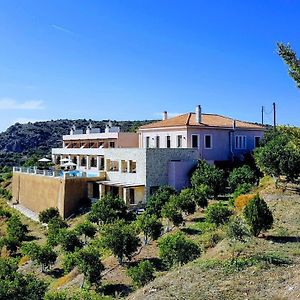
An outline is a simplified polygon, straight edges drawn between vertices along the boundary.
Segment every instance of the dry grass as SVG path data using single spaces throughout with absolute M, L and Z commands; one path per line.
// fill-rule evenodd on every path
M 204 254 L 197 260 L 182 267 L 169 272 L 159 277 L 153 282 L 129 296 L 130 299 L 208 299 L 300 299 L 300 220 L 299 216 L 300 206 L 300 195 L 275 189 L 272 179 L 266 178 L 257 189 L 267 202 L 274 215 L 274 224 L 271 230 L 258 238 L 254 238 L 242 247 L 242 253 L 236 269 L 226 262 L 231 258 L 231 250 L 225 238 L 213 247 L 207 248 Z M 196 235 L 190 237 L 199 241 L 204 240 L 210 247 L 208 236 L 215 231 L 206 231 L 200 238 Z M 198 226 L 189 226 L 195 229 Z

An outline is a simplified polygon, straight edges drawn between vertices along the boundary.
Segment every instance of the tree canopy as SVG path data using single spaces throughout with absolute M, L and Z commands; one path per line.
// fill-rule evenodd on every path
M 295 127 L 288 127 L 280 126 L 275 131 L 271 130 L 266 133 L 261 146 L 255 149 L 254 156 L 257 164 L 261 171 L 266 174 L 277 177 L 281 175 L 286 176 L 287 181 L 293 181 L 299 177 L 300 173 L 300 129 Z
M 286 45 L 282 43 L 277 43 L 277 52 L 279 55 L 281 57 L 288 67 L 288 73 L 290 77 L 294 80 L 298 88 L 300 88 L 300 61 L 296 54 L 296 53 L 289 44 Z
M 225 175 L 223 170 L 216 167 L 216 166 L 208 164 L 205 160 L 200 160 L 198 164 L 197 168 L 192 175 L 191 180 L 192 185 L 194 189 L 198 189 L 196 188 L 201 185 L 206 185 L 209 189 L 208 188 L 206 192 L 211 192 L 210 197 L 216 197 L 221 193 L 224 191 L 225 183 Z

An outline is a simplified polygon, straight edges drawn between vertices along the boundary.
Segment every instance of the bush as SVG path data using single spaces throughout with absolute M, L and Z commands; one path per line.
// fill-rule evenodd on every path
M 204 184 L 199 184 L 201 185 L 198 185 L 193 188 L 194 200 L 199 207 L 203 208 L 207 207 L 208 204 L 208 200 L 213 193 L 211 189 L 211 188 Z
M 26 300 L 37 299 L 43 299 L 45 293 L 48 285 L 43 281 L 38 279 L 32 275 L 24 275 L 17 271 L 16 261 L 11 259 L 0 258 L 0 299 L 22 299 Z
M 14 215 L 10 217 L 7 223 L 7 230 L 8 238 L 10 238 L 20 242 L 24 241 L 28 232 L 28 230 L 27 225 L 23 224 L 22 223 L 19 217 L 15 215 Z
M 159 251 L 159 255 L 165 265 L 169 268 L 175 265 L 179 265 L 184 264 L 200 256 L 200 250 L 198 246 L 191 240 L 185 237 L 182 233 L 178 232 L 178 233 L 170 235 L 163 237 L 158 241 Z
M 101 273 L 104 269 L 104 267 L 100 259 L 99 253 L 94 249 L 90 247 L 87 247 L 80 250 L 77 257 L 77 263 L 79 271 L 83 273 L 89 284 L 99 283 L 101 279 Z
M 297 179 L 300 175 L 300 153 L 299 148 L 300 142 L 299 133 L 299 129 L 294 127 L 282 127 L 278 126 L 276 131 L 272 130 L 268 131 L 265 135 L 264 139 L 261 146 L 255 149 L 254 154 L 255 160 L 261 171 L 265 174 L 272 176 L 278 177 L 281 175 L 286 176 L 287 181 L 293 181 Z
M 66 253 L 63 257 L 63 269 L 65 273 L 66 274 L 73 270 L 74 268 L 77 264 L 78 251 L 74 252 L 72 252 Z
M 239 196 L 243 194 L 246 194 L 250 192 L 252 188 L 252 185 L 248 183 L 243 183 L 245 184 L 238 185 L 234 192 L 233 193 L 232 197 L 233 205 L 235 200 L 238 196 Z
M 250 237 L 250 233 L 249 230 L 244 221 L 241 217 L 237 216 L 232 218 L 231 218 L 229 223 L 227 227 L 227 236 L 229 240 L 229 245 L 231 246 L 232 250 L 232 258 L 235 259 L 240 255 L 241 251 L 237 252 L 236 251 L 237 245 L 240 243 L 245 243 L 248 239 Z
M 147 199 L 146 209 L 149 214 L 153 215 L 153 214 L 157 216 L 157 218 L 160 218 L 162 209 L 167 202 L 169 201 L 170 197 L 171 196 L 176 194 L 176 191 L 172 188 L 168 186 L 161 186 L 152 196 Z
M 258 196 L 260 195 L 256 195 L 246 206 L 244 210 L 244 216 L 251 229 L 251 233 L 256 237 L 259 235 L 262 230 L 267 230 L 271 228 L 273 223 L 273 218 L 272 213 L 269 209 L 265 201 Z
M 195 195 L 193 189 L 187 188 L 183 189 L 182 189 L 179 195 L 175 197 L 178 206 L 181 210 L 187 214 L 192 214 L 194 213 L 196 209 L 196 205 L 195 200 L 194 201 Z
M 147 244 L 148 242 L 148 238 L 150 237 L 154 240 L 156 240 L 161 234 L 162 229 L 162 225 L 155 215 L 151 215 L 145 211 L 144 213 L 139 216 L 138 217 L 136 221 L 136 225 L 139 231 L 140 229 L 144 234 L 144 243 Z
M 36 262 L 42 266 L 42 272 L 43 272 L 56 262 L 57 255 L 48 245 L 44 246 L 40 246 L 33 242 L 25 244 L 24 244 L 22 248 L 22 253 L 25 255 L 29 256 L 31 260 Z
M 48 224 L 50 220 L 55 219 L 53 218 L 58 218 L 60 217 L 58 208 L 51 207 L 49 208 L 44 210 L 39 213 L 39 220 L 40 222 Z
M 91 222 L 94 222 L 98 224 L 98 225 L 112 223 L 118 219 L 122 219 L 126 218 L 126 212 L 127 208 L 124 202 L 121 198 L 115 197 L 114 198 L 111 194 L 107 194 L 97 201 L 92 205 L 91 211 L 88 217 Z
M 166 203 L 163 208 L 161 213 L 163 217 L 167 218 L 168 220 L 174 224 L 174 226 L 179 226 L 183 221 L 182 213 L 177 204 L 177 197 L 178 196 L 174 195 L 172 197 L 171 195 L 169 202 Z
M 66 228 L 68 227 L 67 223 L 59 217 L 60 218 L 55 218 L 50 220 L 48 224 L 48 232 L 47 243 L 52 246 L 56 246 L 58 244 L 59 240 L 59 233 L 61 229 Z
M 75 230 L 79 235 L 83 235 L 84 236 L 84 240 L 85 242 L 87 241 L 87 237 L 92 238 L 94 237 L 97 231 L 96 227 L 92 223 L 88 221 L 84 221 L 76 226 Z
M 81 248 L 83 245 L 76 234 L 75 231 L 65 229 L 61 229 L 59 232 L 58 238 L 58 242 L 61 246 L 64 251 L 69 252 L 74 252 L 77 248 Z
M 255 194 L 244 194 L 239 196 L 235 199 L 234 206 L 237 211 L 242 211 L 247 204 L 255 197 Z
M 208 187 L 211 194 L 208 196 L 212 197 L 216 197 L 220 194 L 224 192 L 225 186 L 225 174 L 223 170 L 217 168 L 216 166 L 208 164 L 206 161 L 202 160 L 199 163 L 197 168 L 192 175 L 191 180 L 193 188 L 195 189 L 199 186 L 203 184 L 207 186 Z
M 127 270 L 128 275 L 130 276 L 137 287 L 141 287 L 145 285 L 151 281 L 155 278 L 154 275 L 155 270 L 152 264 L 149 260 L 145 260 L 141 262 L 138 265 Z
M 125 256 L 130 260 L 131 260 L 133 253 L 137 251 L 137 250 L 140 245 L 140 240 L 132 226 L 125 223 L 125 222 L 121 220 L 111 224 L 107 225 L 104 229 L 103 240 L 103 246 L 111 250 L 113 254 L 118 258 L 119 264 L 122 264 Z
M 231 210 L 228 209 L 228 207 L 221 203 L 217 203 L 215 204 L 209 205 L 206 210 L 205 215 L 206 221 L 212 223 L 216 224 L 218 226 L 226 223 L 229 219 L 232 213 Z
M 255 173 L 248 165 L 244 165 L 244 166 L 233 169 L 234 170 L 230 172 L 228 179 L 228 183 L 231 190 L 231 191 L 235 191 L 237 188 L 239 186 L 243 184 L 254 184 L 257 180 Z

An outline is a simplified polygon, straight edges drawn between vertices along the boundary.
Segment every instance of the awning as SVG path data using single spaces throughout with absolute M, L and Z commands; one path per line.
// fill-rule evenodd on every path
M 99 184 L 110 186 L 120 187 L 125 188 L 136 187 L 145 186 L 145 184 L 133 183 L 124 183 L 120 182 L 106 181 L 97 181 L 98 185 Z

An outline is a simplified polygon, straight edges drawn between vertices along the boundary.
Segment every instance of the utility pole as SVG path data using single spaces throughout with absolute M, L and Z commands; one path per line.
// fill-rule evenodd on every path
M 276 128 L 276 105 L 274 101 L 273 103 L 273 121 L 274 131 Z
M 261 124 L 264 125 L 264 106 L 262 106 L 261 109 Z

